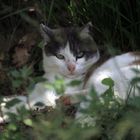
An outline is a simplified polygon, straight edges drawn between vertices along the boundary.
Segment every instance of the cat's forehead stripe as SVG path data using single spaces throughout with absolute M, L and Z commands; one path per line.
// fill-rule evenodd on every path
M 70 44 L 68 40 L 65 47 L 65 48 L 60 51 L 66 55 L 68 59 L 74 59 L 75 58 L 71 50 L 70 49 Z
M 79 40 L 78 39 L 78 33 L 75 33 L 77 32 L 72 29 L 69 29 L 68 31 L 68 28 L 65 32 L 67 37 L 67 42 L 69 42 L 70 47 L 73 51 L 73 47 L 75 47 L 75 44 L 76 46 Z

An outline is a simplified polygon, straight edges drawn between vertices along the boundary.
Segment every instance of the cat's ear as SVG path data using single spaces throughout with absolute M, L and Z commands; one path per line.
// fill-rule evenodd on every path
M 81 33 L 89 33 L 91 28 L 92 28 L 93 24 L 92 26 L 92 22 L 88 22 L 84 27 L 82 27 Z
M 82 27 L 80 33 L 80 37 L 83 38 L 89 37 L 89 33 L 91 32 L 92 24 L 93 23 L 89 22 L 87 24 Z
M 45 43 L 49 42 L 54 33 L 53 34 L 53 29 L 52 29 L 47 26 L 43 24 L 40 24 L 40 30 L 41 34 L 44 39 Z

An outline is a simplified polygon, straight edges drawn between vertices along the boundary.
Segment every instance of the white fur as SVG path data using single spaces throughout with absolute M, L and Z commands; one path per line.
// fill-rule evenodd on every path
M 96 90 L 99 95 L 103 93 L 107 90 L 108 87 L 102 84 L 102 80 L 105 78 L 110 78 L 113 80 L 114 80 L 115 85 L 114 86 L 114 91 L 116 95 L 123 99 L 125 99 L 127 96 L 128 91 L 131 85 L 130 86 L 130 81 L 135 77 L 140 75 L 136 75 L 136 73 L 131 69 L 139 69 L 140 71 L 140 65 L 129 65 L 133 62 L 140 59 L 140 57 L 137 57 L 130 54 L 132 53 L 125 53 L 127 54 L 120 55 L 115 57 L 111 59 L 110 59 L 98 68 L 95 71 L 91 76 L 88 82 L 88 87 L 92 85 L 93 86 L 94 86 Z M 136 90 L 137 93 L 135 94 L 138 94 L 138 91 Z

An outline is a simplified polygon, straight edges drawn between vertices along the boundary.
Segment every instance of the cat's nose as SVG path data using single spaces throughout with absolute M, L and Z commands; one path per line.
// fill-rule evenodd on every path
M 70 62 L 67 66 L 68 70 L 72 73 L 75 71 L 76 65 L 71 63 Z

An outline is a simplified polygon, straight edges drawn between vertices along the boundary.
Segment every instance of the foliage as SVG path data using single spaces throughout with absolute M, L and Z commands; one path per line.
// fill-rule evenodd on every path
M 57 102 L 57 106 L 55 109 L 48 107 L 40 111 L 27 111 L 23 106 L 17 110 L 19 114 L 18 115 L 9 113 L 11 119 L 11 123 L 5 125 L 1 134 L 0 137 L 1 140 L 5 140 L 12 139 L 10 140 L 23 139 L 27 139 L 42 140 L 49 139 L 64 140 L 77 139 L 86 140 L 91 139 L 100 140 L 98 139 L 105 140 L 120 140 L 124 139 L 129 140 L 136 140 L 140 138 L 140 134 L 139 133 L 140 129 L 139 125 L 140 119 L 140 97 L 130 98 L 125 102 L 114 96 L 113 85 L 114 87 L 113 81 L 109 78 L 103 80 L 103 82 L 108 88 L 104 94 L 100 98 L 92 87 L 88 97 L 89 98 L 85 97 L 80 101 L 86 105 L 84 108 L 76 104 L 65 104 L 60 98 Z M 78 106 L 78 111 L 81 115 L 75 119 L 75 114 L 77 111 Z
M 44 80 L 37 76 L 42 74 L 42 70 L 40 61 L 41 57 L 39 51 L 42 46 L 42 43 L 38 31 L 40 22 L 45 22 L 51 27 L 78 25 L 83 25 L 89 21 L 92 21 L 94 37 L 96 41 L 99 45 L 104 45 L 101 48 L 104 53 L 109 52 L 113 55 L 114 51 L 123 52 L 134 50 L 139 50 L 140 42 L 139 38 L 140 34 L 140 1 L 138 0 L 93 0 L 25 0 L 1 0 L 0 7 L 0 78 L 0 93 L 7 92 L 9 95 L 14 94 L 25 94 L 25 92 L 33 88 L 35 83 Z M 136 140 L 140 139 L 140 98 L 136 97 L 132 99 L 128 98 L 126 102 L 115 98 L 113 90 L 113 81 L 110 79 L 105 79 L 102 83 L 108 87 L 108 90 L 104 93 L 102 97 L 98 97 L 94 89 L 91 89 L 90 94 L 90 99 L 82 98 L 81 101 L 90 104 L 86 109 L 78 107 L 80 105 L 64 105 L 62 101 L 58 101 L 56 110 L 49 107 L 45 110 L 37 112 L 31 111 L 27 111 L 24 107 L 18 108 L 19 115 L 9 114 L 11 119 L 11 123 L 1 125 L 0 130 L 1 131 L 0 138 L 2 140 L 18 140 L 16 139 L 25 140 L 31 139 L 38 140 L 63 140 L 76 139 L 86 140 L 90 139 L 99 140 Z M 31 57 L 26 57 L 27 61 L 23 65 L 19 65 L 21 60 L 17 61 L 19 64 L 13 66 L 13 60 L 15 57 L 14 53 L 20 53 L 14 48 L 24 48 L 24 52 L 20 50 L 24 56 L 25 54 Z M 65 85 L 62 79 L 51 85 L 59 92 L 63 92 Z M 83 114 L 80 118 L 74 119 L 74 115 L 77 109 Z M 132 85 L 136 85 L 139 81 L 139 77 L 132 80 Z M 9 102 L 10 107 L 19 101 Z M 74 86 L 80 82 L 76 81 L 70 84 Z M 24 38 L 31 38 L 29 41 Z M 31 32 L 33 34 L 26 35 Z M 8 89 L 9 85 L 11 90 Z

